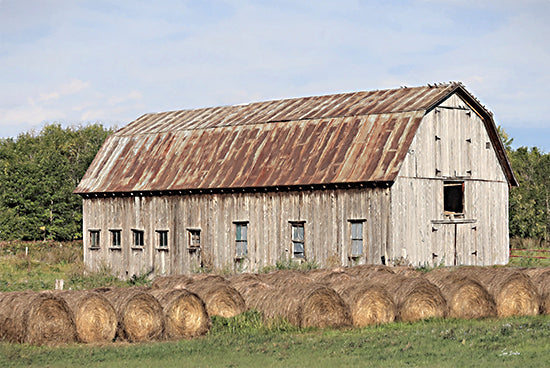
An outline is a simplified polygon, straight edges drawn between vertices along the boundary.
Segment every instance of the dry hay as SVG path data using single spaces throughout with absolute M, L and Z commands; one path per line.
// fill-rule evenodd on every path
M 418 277 L 414 277 L 408 278 L 401 275 L 389 273 L 379 273 L 370 277 L 370 281 L 386 290 L 393 299 L 397 306 L 398 318 L 403 321 L 416 321 L 429 318 L 443 318 L 447 316 L 448 312 L 448 308 L 445 300 L 439 288 L 424 278 Z
M 312 281 L 331 285 L 334 284 L 344 284 L 353 280 L 357 280 L 357 277 L 349 275 L 350 274 L 346 273 L 344 268 L 335 268 L 337 269 L 327 270 L 325 269 L 315 270 L 308 273 L 308 276 Z
M 538 293 L 540 297 L 540 312 L 543 314 L 550 314 L 550 268 L 532 268 L 523 270 L 524 273 L 528 275 L 533 283 L 537 289 Z
M 266 319 L 276 319 L 283 318 L 294 325 L 302 327 L 339 327 L 348 326 L 352 324 L 351 316 L 349 307 L 338 294 L 332 289 L 323 285 L 311 283 L 307 285 L 301 285 L 297 284 L 292 287 L 272 287 L 250 294 L 249 302 L 251 307 L 261 311 Z
M 423 276 L 423 273 L 410 266 L 395 266 L 390 269 L 395 273 L 406 277 L 419 277 Z
M 132 342 L 136 342 L 154 340 L 160 340 L 163 336 L 165 322 L 162 308 L 159 302 L 153 296 L 146 292 L 137 288 L 104 288 L 102 289 L 95 289 L 109 300 L 117 312 L 118 324 L 118 328 L 117 333 L 120 338 Z
M 294 270 L 278 270 L 265 274 L 259 274 L 257 275 L 260 280 L 265 283 L 275 287 L 293 287 L 297 285 L 303 285 L 313 282 L 306 272 Z
M 498 268 L 472 267 L 461 267 L 452 272 L 458 275 L 465 275 L 482 284 L 494 298 L 497 310 L 498 317 L 504 317 L 528 315 L 535 315 L 539 313 L 540 299 L 536 288 L 529 278 L 518 269 Z
M 363 279 L 375 275 L 393 274 L 393 268 L 383 265 L 358 265 L 360 266 L 355 266 L 344 269 L 345 273 L 351 276 L 359 277 Z
M 183 289 L 156 289 L 148 291 L 159 301 L 163 309 L 165 317 L 165 337 L 169 339 L 175 339 L 193 337 L 205 334 L 210 329 L 211 325 L 210 317 L 208 315 L 203 301 L 195 294 Z
M 333 284 L 335 289 L 339 292 L 345 302 L 349 305 L 354 326 L 361 327 L 369 325 L 375 325 L 393 322 L 397 314 L 397 308 L 394 301 L 383 287 L 367 282 L 352 283 L 354 284 L 337 285 Z
M 209 316 L 217 315 L 224 317 L 232 317 L 244 312 L 246 309 L 245 301 L 241 295 L 227 280 L 220 276 L 214 275 L 202 275 L 195 277 L 181 275 L 179 276 L 169 276 L 156 279 L 153 283 L 152 288 L 173 288 L 186 289 L 198 295 L 204 301 Z
M 437 269 L 425 274 L 426 279 L 438 287 L 446 300 L 449 310 L 449 317 L 455 318 L 470 319 L 482 318 L 496 316 L 496 306 L 493 298 L 486 289 L 481 284 L 467 276 L 452 273 L 445 269 Z
M 261 281 L 257 275 L 248 273 L 244 273 L 239 275 L 233 276 L 229 279 L 231 284 L 241 295 L 245 301 L 247 310 L 252 308 L 249 302 L 250 298 L 251 300 L 251 295 L 255 295 L 256 293 L 260 293 L 264 290 L 272 288 L 273 287 Z
M 0 294 L 0 337 L 10 342 L 25 343 L 36 345 L 69 343 L 76 341 L 76 331 L 73 314 L 66 302 L 59 297 L 46 293 L 39 293 L 28 291 L 22 292 L 12 292 Z
M 97 292 L 89 291 L 68 291 L 51 291 L 51 293 L 65 300 L 74 315 L 77 335 L 79 341 L 86 343 L 109 342 L 114 341 L 118 323 L 116 312 L 111 303 L 103 296 Z

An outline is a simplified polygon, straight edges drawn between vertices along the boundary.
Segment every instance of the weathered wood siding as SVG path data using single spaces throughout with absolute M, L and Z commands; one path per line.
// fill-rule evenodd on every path
M 305 221 L 305 253 L 307 261 L 315 261 L 324 266 L 349 265 L 353 263 L 380 263 L 386 249 L 389 219 L 389 188 L 365 188 L 363 189 L 307 190 L 300 192 L 273 192 L 134 197 L 112 197 L 84 199 L 84 253 L 86 265 L 95 270 L 103 265 L 107 266 L 120 276 L 127 277 L 150 271 L 167 274 L 194 271 L 200 266 L 233 269 L 253 271 L 292 257 L 291 221 Z M 363 257 L 351 260 L 351 226 L 349 220 L 363 220 Z M 235 222 L 248 222 L 248 257 L 242 260 L 236 260 L 236 237 Z M 188 250 L 190 228 L 201 230 L 201 253 Z M 112 249 L 109 229 L 122 229 L 121 249 Z M 133 247 L 132 229 L 144 230 L 144 249 Z M 90 229 L 100 229 L 100 249 L 90 249 Z M 168 230 L 168 250 L 163 250 L 158 247 L 158 230 Z
M 481 118 L 457 96 L 453 95 L 425 116 L 410 147 L 399 173 L 398 179 L 391 188 L 391 222 L 388 258 L 418 265 L 432 265 L 475 264 L 479 265 L 502 264 L 508 263 L 508 184 Z M 464 181 L 464 218 L 451 220 L 445 218 L 443 208 L 443 185 L 446 180 Z

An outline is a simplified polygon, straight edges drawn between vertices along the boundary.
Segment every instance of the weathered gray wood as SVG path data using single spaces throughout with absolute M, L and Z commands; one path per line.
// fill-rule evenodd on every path
M 453 95 L 425 115 L 403 161 L 397 178 L 390 187 L 312 190 L 234 193 L 188 194 L 165 196 L 133 196 L 94 198 L 84 198 L 84 262 L 92 271 L 109 266 L 118 276 L 125 277 L 151 272 L 162 274 L 194 272 L 201 266 L 240 271 L 256 271 L 278 261 L 292 259 L 291 221 L 303 221 L 305 229 L 305 252 L 307 260 L 316 261 L 322 266 L 361 264 L 380 264 L 383 258 L 390 263 L 406 263 L 419 266 L 466 264 L 477 265 L 504 264 L 508 262 L 508 181 L 492 146 L 482 118 L 457 96 Z M 444 181 L 464 181 L 464 218 L 450 220 L 443 214 Z M 363 255 L 357 259 L 351 259 L 351 234 L 350 219 L 363 220 Z M 236 259 L 236 221 L 248 221 L 248 256 L 244 259 Z M 201 230 L 201 250 L 192 252 L 189 248 L 189 228 Z M 121 229 L 122 248 L 112 249 L 109 229 Z M 89 229 L 100 230 L 100 249 L 89 249 Z M 143 230 L 145 241 L 143 249 L 133 247 L 132 229 Z M 158 249 L 158 230 L 168 230 L 168 250 Z M 368 117 L 366 124 L 372 124 L 374 117 Z M 359 144 L 352 152 L 362 152 Z M 347 170 L 359 170 L 350 166 Z

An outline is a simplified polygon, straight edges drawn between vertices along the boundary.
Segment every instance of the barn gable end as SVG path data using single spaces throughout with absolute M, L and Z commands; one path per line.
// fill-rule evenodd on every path
M 506 264 L 508 260 L 508 181 L 497 155 L 499 142 L 492 141 L 483 117 L 458 94 L 453 94 L 425 115 L 413 140 L 392 189 L 392 207 L 390 257 L 417 265 L 477 265 Z M 446 202 L 458 195 L 458 213 L 446 207 Z

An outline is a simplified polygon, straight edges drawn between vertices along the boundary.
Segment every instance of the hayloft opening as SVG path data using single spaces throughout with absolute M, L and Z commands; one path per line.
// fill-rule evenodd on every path
M 444 181 L 444 211 L 446 215 L 462 215 L 464 212 L 464 182 L 452 182 Z

